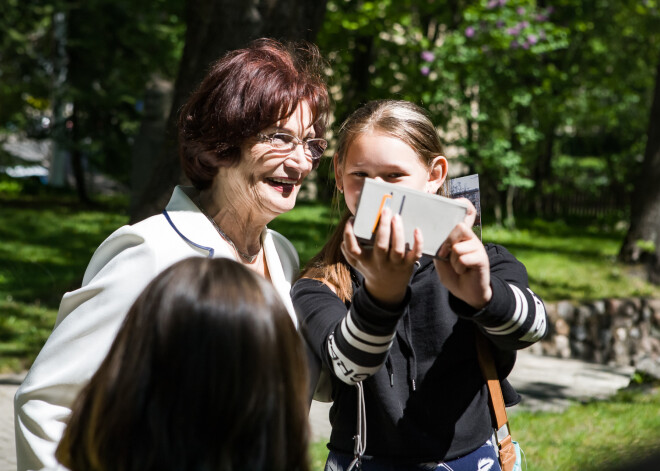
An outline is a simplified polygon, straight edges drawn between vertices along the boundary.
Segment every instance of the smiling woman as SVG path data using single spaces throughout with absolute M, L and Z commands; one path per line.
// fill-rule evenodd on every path
M 289 241 L 265 226 L 276 217 L 293 208 L 302 182 L 317 162 L 326 146 L 323 137 L 329 105 L 328 93 L 321 73 L 323 62 L 317 48 L 310 44 L 286 44 L 262 38 L 241 49 L 229 52 L 211 67 L 209 72 L 181 110 L 179 120 L 179 151 L 182 167 L 192 186 L 175 188 L 171 199 L 163 213 L 130 226 L 120 228 L 100 245 L 89 264 L 81 288 L 64 295 L 54 329 L 16 396 L 15 405 L 17 436 L 18 470 L 55 467 L 54 451 L 67 421 L 72 400 L 97 369 L 108 350 L 130 306 L 144 287 L 158 274 L 177 261 L 191 256 L 232 258 L 271 281 L 288 310 L 293 323 L 297 324 L 289 292 L 299 266 L 297 253 Z

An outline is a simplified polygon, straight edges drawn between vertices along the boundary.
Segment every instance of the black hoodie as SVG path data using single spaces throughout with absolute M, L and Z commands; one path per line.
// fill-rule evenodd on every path
M 493 296 L 487 308 L 477 311 L 451 294 L 440 282 L 431 258 L 424 255 L 416 265 L 404 300 L 396 309 L 385 309 L 372 299 L 364 287 L 362 275 L 352 269 L 353 299 L 345 304 L 322 282 L 305 278 L 298 280 L 292 290 L 292 297 L 300 322 L 301 330 L 313 352 L 332 373 L 332 407 L 330 411 L 332 430 L 329 447 L 332 451 L 353 454 L 357 415 L 357 394 L 356 381 L 363 380 L 367 421 L 367 446 L 365 456 L 394 463 L 416 463 L 447 461 L 470 453 L 485 443 L 492 433 L 487 388 L 479 367 L 475 339 L 475 328 L 484 333 L 494 345 L 493 352 L 500 379 L 506 378 L 515 364 L 515 350 L 525 348 L 544 336 L 547 323 L 543 303 L 529 290 L 526 269 L 503 247 L 491 244 L 486 246 L 490 262 Z M 519 396 L 507 381 L 502 380 L 503 391 L 507 405 L 518 403 Z

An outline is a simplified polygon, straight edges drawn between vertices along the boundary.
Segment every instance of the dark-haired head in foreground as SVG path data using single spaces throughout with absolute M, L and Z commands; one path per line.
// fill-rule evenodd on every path
M 154 279 L 133 304 L 104 362 L 77 400 L 68 426 L 57 451 L 58 460 L 73 471 L 224 470 L 307 470 L 307 447 L 308 441 L 306 364 L 300 340 L 287 311 L 270 283 L 252 271 L 229 259 L 190 258 L 175 264 Z

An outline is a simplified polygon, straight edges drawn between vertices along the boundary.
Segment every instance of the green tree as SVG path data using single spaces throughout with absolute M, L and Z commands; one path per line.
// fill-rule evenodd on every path
M 539 139 L 539 132 L 528 123 L 528 107 L 534 96 L 532 87 L 539 82 L 536 71 L 543 54 L 566 46 L 564 30 L 548 21 L 547 15 L 538 9 L 499 2 L 391 2 L 387 1 L 346 3 L 339 1 L 329 3 L 329 15 L 343 16 L 330 22 L 319 39 L 327 49 L 338 43 L 355 52 L 336 54 L 333 68 L 335 76 L 345 77 L 339 101 L 351 108 L 368 99 L 396 96 L 420 103 L 429 109 L 436 123 L 444 130 L 447 143 L 462 150 L 462 159 L 473 172 L 486 173 L 494 194 L 509 194 L 510 203 L 514 188 L 531 186 L 523 154 Z M 371 80 L 356 81 L 351 72 L 359 67 Z M 370 38 L 369 47 L 365 47 L 365 38 Z
M 660 187 L 658 183 L 660 179 L 660 55 L 657 61 L 656 79 L 652 103 L 650 112 L 646 147 L 641 170 L 635 181 L 635 188 L 631 202 L 631 223 L 628 231 L 619 253 L 619 260 L 630 263 L 636 263 L 643 260 L 644 249 L 649 249 L 650 255 L 648 262 L 650 278 L 655 284 L 660 284 Z
M 70 154 L 81 199 L 86 199 L 83 167 L 85 163 L 126 183 L 132 139 L 136 132 L 140 117 L 139 103 L 150 75 L 156 71 L 173 77 L 181 52 L 180 41 L 183 32 L 178 2 L 174 0 L 161 0 L 140 4 L 126 0 L 91 0 L 84 2 L 61 0 L 50 2 L 7 0 L 9 7 L 1 21 L 7 33 L 0 48 L 0 68 L 4 83 L 0 90 L 0 104 L 0 123 L 11 130 L 26 130 L 34 116 L 52 113 L 52 134 L 58 146 Z
M 313 41 L 323 21 L 325 10 L 325 1 L 307 0 L 274 0 L 266 3 L 255 0 L 225 1 L 203 0 L 187 0 L 185 14 L 187 28 L 184 50 L 174 91 L 172 107 L 167 128 L 167 137 L 155 166 L 145 177 L 145 185 L 141 188 L 134 188 L 130 213 L 132 221 L 137 221 L 161 211 L 170 197 L 172 186 L 182 181 L 176 143 L 176 129 L 175 124 L 178 110 L 194 87 L 201 79 L 210 64 L 227 51 L 243 46 L 251 40 L 260 37 L 271 37 L 294 40 L 301 39 Z
M 51 78 L 47 65 L 50 53 L 49 36 L 51 10 L 50 6 L 41 6 L 32 2 L 25 2 L 18 0 L 5 0 L 3 12 L 0 16 L 0 29 L 3 33 L 0 37 L 0 67 L 2 80 L 0 80 L 0 126 L 4 128 L 8 126 L 12 129 L 27 128 L 32 117 L 46 108 L 48 103 L 44 99 L 48 94 Z M 26 112 L 26 108 L 33 112 Z

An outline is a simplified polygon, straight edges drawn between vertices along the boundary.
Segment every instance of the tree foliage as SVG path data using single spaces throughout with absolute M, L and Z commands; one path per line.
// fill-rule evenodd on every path
M 50 2 L 30 0 L 4 0 L 9 3 L 0 21 L 0 29 L 7 32 L 0 46 L 0 126 L 10 130 L 50 132 L 71 155 L 122 181 L 127 183 L 130 149 L 141 118 L 141 100 L 146 83 L 155 72 L 172 77 L 176 72 L 181 53 L 184 28 L 180 19 L 181 5 L 177 0 L 155 0 L 151 2 L 133 2 L 129 0 L 57 0 Z M 40 124 L 48 122 L 50 126 L 47 130 Z
M 467 172 L 481 173 L 484 207 L 494 209 L 500 222 L 514 222 L 514 208 L 552 217 L 570 193 L 580 193 L 595 200 L 610 196 L 627 202 L 643 160 L 651 99 L 660 45 L 660 8 L 658 0 L 330 0 L 326 3 L 301 0 L 258 1 L 158 0 L 137 3 L 126 0 L 4 0 L 0 40 L 0 128 L 43 133 L 41 117 L 48 116 L 59 103 L 67 105 L 51 127 L 75 156 L 85 157 L 94 167 L 128 182 L 131 148 L 142 115 L 141 102 L 146 83 L 155 73 L 177 80 L 173 110 L 180 104 L 212 59 L 256 36 L 311 39 L 321 26 L 317 41 L 330 62 L 329 76 L 335 102 L 335 122 L 340 122 L 353 110 L 368 99 L 393 97 L 411 100 L 424 106 L 443 133 L 448 155 L 457 157 Z M 141 207 L 179 177 L 175 156 L 162 154 L 165 167 L 151 173 L 164 178 L 135 193 L 135 207 Z M 57 33 L 58 15 L 64 15 L 66 31 Z M 182 69 L 178 69 L 185 42 L 187 52 Z
M 631 178 L 641 158 L 646 120 L 645 104 L 650 101 L 657 52 L 660 48 L 660 19 L 657 1 L 563 0 L 553 2 L 522 0 L 440 1 L 355 1 L 335 0 L 328 3 L 328 18 L 318 39 L 331 58 L 335 77 L 338 117 L 342 117 L 360 103 L 370 99 L 394 96 L 420 103 L 428 109 L 437 125 L 443 130 L 446 143 L 473 172 L 481 173 L 487 206 L 508 210 L 507 219 L 512 223 L 514 197 L 528 201 L 526 209 L 549 215 L 552 199 L 572 190 L 599 195 L 610 190 L 629 195 Z
M 255 0 L 226 1 L 204 0 L 186 0 L 185 16 L 187 27 L 184 50 L 174 91 L 172 107 L 166 132 L 167 136 L 159 157 L 152 171 L 145 175 L 146 182 L 142 188 L 134 188 L 131 209 L 131 221 L 137 221 L 162 211 L 171 194 L 172 186 L 183 181 L 180 169 L 176 140 L 176 121 L 179 109 L 207 71 L 208 67 L 226 52 L 244 46 L 251 40 L 262 37 L 271 37 L 283 40 L 314 40 L 323 20 L 325 12 L 325 0 L 273 0 L 266 2 Z

